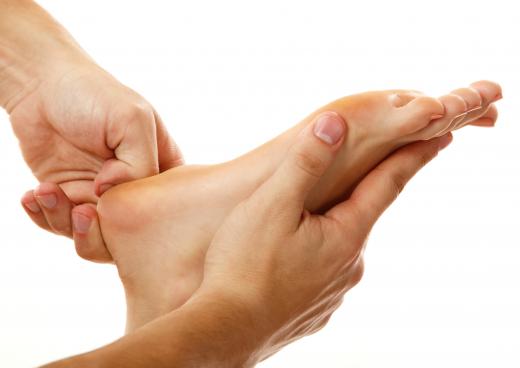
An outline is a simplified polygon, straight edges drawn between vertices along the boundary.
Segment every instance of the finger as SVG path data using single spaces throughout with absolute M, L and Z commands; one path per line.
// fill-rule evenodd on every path
M 453 137 L 449 134 L 440 138 L 414 143 L 398 150 L 369 173 L 356 188 L 348 200 L 339 204 L 327 212 L 326 216 L 339 222 L 343 227 L 360 231 L 362 235 L 366 236 L 378 218 L 397 197 L 409 180 L 423 167 L 436 156 L 439 151 L 451 143 Z
M 70 217 L 73 204 L 58 185 L 53 183 L 41 183 L 33 192 L 34 197 L 38 204 L 44 217 L 49 225 L 52 232 L 56 234 L 71 237 L 72 235 L 72 229 Z
M 34 197 L 33 191 L 32 190 L 25 193 L 22 198 L 21 201 L 22 206 L 27 214 L 36 225 L 45 230 L 52 232 L 52 230 L 45 217 L 38 203 Z
M 159 172 L 158 159 L 156 129 L 154 114 L 151 108 L 140 106 L 136 106 L 123 113 L 115 117 L 115 121 L 111 121 L 107 130 L 107 146 L 114 151 L 115 158 L 106 161 L 95 179 L 95 192 L 99 196 L 111 187 L 117 184 L 157 174 Z
M 60 183 L 59 186 L 70 200 L 74 203 L 92 203 L 94 204 L 98 202 L 99 198 L 94 191 L 94 183 L 91 179 L 89 180 L 77 180 L 66 182 Z
M 103 239 L 95 206 L 91 204 L 84 204 L 75 207 L 72 211 L 73 233 L 73 237 L 77 254 L 82 258 L 93 262 L 104 263 L 109 263 L 113 262 L 112 256 L 105 244 Z
M 182 154 L 178 146 L 169 134 L 159 114 L 154 110 L 154 116 L 156 124 L 157 130 L 157 143 L 158 151 L 159 171 L 162 172 L 171 168 L 182 165 L 184 162 Z
M 262 202 L 270 203 L 275 202 L 275 207 L 282 206 L 286 208 L 291 205 L 293 209 L 300 211 L 309 192 L 332 163 L 335 156 L 344 139 L 346 131 L 346 125 L 342 117 L 334 112 L 325 112 L 318 115 L 312 124 L 303 129 L 293 147 L 288 151 L 287 156 L 273 175 L 258 191 Z

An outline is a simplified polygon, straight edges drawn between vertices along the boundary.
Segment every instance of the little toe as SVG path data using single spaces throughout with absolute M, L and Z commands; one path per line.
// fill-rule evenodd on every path
M 479 91 L 474 88 L 468 87 L 470 88 L 462 88 L 454 90 L 449 94 L 457 95 L 464 99 L 468 110 L 471 110 L 482 106 L 482 97 L 479 92 Z
M 416 132 L 424 128 L 429 125 L 431 121 L 444 116 L 445 110 L 444 105 L 438 99 L 426 96 L 419 96 L 409 100 L 407 103 L 398 108 L 397 113 L 397 119 L 399 128 L 398 132 L 399 136 L 405 136 Z
M 500 85 L 494 82 L 483 80 L 484 81 L 479 81 L 471 84 L 471 87 L 478 91 L 481 96 L 482 100 L 482 105 L 487 105 L 493 102 L 497 101 L 502 98 L 502 90 Z
M 452 94 L 439 97 L 439 101 L 443 104 L 445 111 L 444 116 L 438 119 L 433 121 L 426 127 L 422 130 L 418 132 L 418 139 L 426 140 L 441 136 L 445 134 L 446 129 L 464 119 L 466 114 L 467 106 L 465 100 L 458 95 Z

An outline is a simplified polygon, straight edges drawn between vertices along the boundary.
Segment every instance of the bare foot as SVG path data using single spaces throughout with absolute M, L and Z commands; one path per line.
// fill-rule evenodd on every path
M 98 207 L 104 241 L 116 265 L 125 288 L 128 309 L 127 330 L 130 331 L 182 305 L 198 287 L 202 279 L 204 256 L 213 235 L 226 215 L 241 201 L 246 198 L 273 172 L 300 131 L 322 113 L 340 114 L 348 125 L 347 138 L 336 161 L 311 194 L 305 207 L 312 211 L 322 211 L 347 196 L 359 180 L 392 151 L 413 141 L 433 139 L 468 124 L 486 126 L 493 126 L 498 114 L 493 102 L 501 98 L 500 86 L 490 82 L 476 82 L 469 88 L 460 89 L 438 99 L 425 96 L 417 92 L 402 90 L 371 92 L 342 98 L 322 108 L 288 131 L 253 151 L 230 162 L 212 166 L 186 166 L 173 169 L 157 176 L 117 186 L 106 193 L 99 202 Z

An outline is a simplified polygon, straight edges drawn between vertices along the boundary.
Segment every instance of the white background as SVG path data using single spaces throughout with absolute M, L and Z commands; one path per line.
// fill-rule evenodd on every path
M 325 330 L 284 350 L 261 367 L 520 367 L 520 234 L 520 156 L 518 110 L 520 99 L 520 26 L 514 1 L 313 1 L 205 1 L 44 1 L 40 3 L 62 22 L 100 64 L 154 103 L 190 163 L 213 163 L 233 158 L 285 130 L 320 106 L 341 96 L 372 89 L 411 88 L 438 95 L 480 79 L 493 79 L 503 84 L 504 100 L 499 103 L 500 117 L 496 129 L 468 128 L 456 134 L 454 143 L 415 179 L 374 230 L 366 255 L 366 274 L 360 285 L 346 296 L 345 303 Z M 27 367 L 100 346 L 120 336 L 124 326 L 124 298 L 115 270 L 110 266 L 91 264 L 76 257 L 71 241 L 44 233 L 30 223 L 19 206 L 21 193 L 37 184 L 22 161 L 6 115 L 2 113 L 0 126 L 1 176 L 0 190 L 0 367 Z

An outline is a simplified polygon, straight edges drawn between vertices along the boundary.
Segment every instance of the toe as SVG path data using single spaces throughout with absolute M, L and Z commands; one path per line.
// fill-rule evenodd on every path
M 482 107 L 482 97 L 476 89 L 472 88 L 461 88 L 453 91 L 449 94 L 455 95 L 460 97 L 464 100 L 466 107 L 465 114 L 459 118 L 454 120 L 441 132 L 438 134 L 443 135 L 460 127 L 467 124 L 470 120 L 474 120 L 478 116 L 482 115 L 487 106 Z
M 470 125 L 482 127 L 493 127 L 497 121 L 498 115 L 498 111 L 495 105 L 491 104 L 483 113 L 479 116 L 468 121 L 458 125 L 455 129 L 459 129 L 467 125 Z
M 478 91 L 481 96 L 483 105 L 486 105 L 496 101 L 502 98 L 502 90 L 500 85 L 494 82 L 483 80 L 485 81 L 479 81 L 471 84 L 472 88 Z
M 451 92 L 451 94 L 460 96 L 460 97 L 464 99 L 465 102 L 468 109 L 469 110 L 473 109 L 478 108 L 482 105 L 482 98 L 479 92 L 479 91 L 474 88 L 461 88 L 455 90 Z
M 443 116 L 445 111 L 444 106 L 439 100 L 431 97 L 421 96 L 409 100 L 407 104 L 399 108 L 397 112 L 398 116 L 397 119 L 400 128 L 398 132 L 400 136 L 403 136 L 414 133 L 426 127 L 430 122 Z
M 439 100 L 443 105 L 445 109 L 445 113 L 443 117 L 434 121 L 422 130 L 418 132 L 418 139 L 425 140 L 444 135 L 447 128 L 458 123 L 459 121 L 463 120 L 466 114 L 467 106 L 465 100 L 457 94 L 449 94 L 439 98 Z
M 502 98 L 502 91 L 499 84 L 489 81 L 480 81 L 472 84 L 471 88 L 478 92 L 482 100 L 480 108 L 475 108 L 468 112 L 464 119 L 458 121 L 456 125 L 452 127 L 452 130 L 459 129 L 466 125 L 487 126 L 493 126 L 497 117 L 497 111 L 495 106 L 490 107 L 492 103 Z

